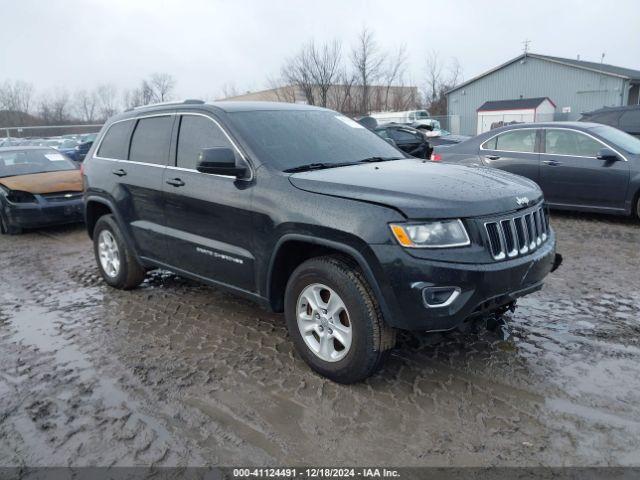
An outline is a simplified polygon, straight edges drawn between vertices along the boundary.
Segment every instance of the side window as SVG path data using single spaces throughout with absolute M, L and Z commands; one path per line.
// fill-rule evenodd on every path
M 618 127 L 618 123 L 619 124 L 621 113 L 617 111 L 615 112 L 609 112 L 601 113 L 594 115 L 587 121 L 592 122 L 599 123 L 616 127 Z
M 594 139 L 579 132 L 568 130 L 561 130 L 547 129 L 545 143 L 545 152 L 551 154 L 596 157 L 597 153 L 603 146 Z
M 482 144 L 482 148 L 485 149 L 490 150 L 494 150 L 496 149 L 496 145 L 497 137 L 495 137 L 491 139 Z
M 411 142 L 416 140 L 418 136 L 412 132 L 407 132 L 406 130 L 394 129 L 387 129 L 388 133 L 390 137 L 396 141 L 405 142 Z
M 626 129 L 630 129 L 636 133 L 640 128 L 640 107 L 639 109 L 631 110 L 625 112 L 622 116 L 620 120 L 620 129 L 624 130 Z
M 181 119 L 178 141 L 177 154 L 177 166 L 182 168 L 195 169 L 199 153 L 203 149 L 207 148 L 222 147 L 233 148 L 223 131 L 213 122 L 207 118 L 200 116 L 188 115 L 184 115 Z
M 153 164 L 165 165 L 169 156 L 169 152 L 173 120 L 173 116 L 160 116 L 156 117 L 142 118 L 139 120 L 132 136 L 129 160 Z
M 96 156 L 107 158 L 126 160 L 128 151 L 131 128 L 133 121 L 123 121 L 111 125 L 108 129 L 103 138 Z
M 534 152 L 536 136 L 536 130 L 532 129 L 524 129 L 520 130 L 514 130 L 501 134 L 496 137 L 496 150 L 531 153 Z

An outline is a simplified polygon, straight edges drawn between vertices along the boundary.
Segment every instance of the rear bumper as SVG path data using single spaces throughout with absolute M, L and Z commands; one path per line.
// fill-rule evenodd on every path
M 82 198 L 67 201 L 53 202 L 50 203 L 40 199 L 38 203 L 26 204 L 8 204 L 5 208 L 5 212 L 10 224 L 23 228 L 32 228 L 51 225 L 82 222 L 84 219 L 83 215 L 84 209 Z
M 555 256 L 555 234 L 551 231 L 548 240 L 533 253 L 516 259 L 485 264 L 467 264 L 432 261 L 415 258 L 396 245 L 375 245 L 371 246 L 380 263 L 384 278 L 378 279 L 384 301 L 392 318 L 387 319 L 388 323 L 397 328 L 412 330 L 435 331 L 453 329 L 469 318 L 482 315 L 509 304 L 518 298 L 541 289 L 545 277 L 554 268 Z M 424 294 L 434 288 L 452 287 L 457 292 L 450 303 L 440 306 L 429 306 Z

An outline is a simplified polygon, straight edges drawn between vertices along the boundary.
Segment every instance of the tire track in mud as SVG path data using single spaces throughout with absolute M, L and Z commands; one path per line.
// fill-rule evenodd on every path
M 89 241 L 80 229 L 61 229 L 18 237 L 1 237 L 0 290 L 5 293 L 0 308 L 0 354 L 8 367 L 0 372 L 0 434 L 8 440 L 0 445 L 0 464 L 146 464 L 170 465 L 311 463 L 316 464 L 490 465 L 637 464 L 634 454 L 639 450 L 639 370 L 638 319 L 640 312 L 637 246 L 640 228 L 626 222 L 553 215 L 565 264 L 549 279 L 543 291 L 524 299 L 508 323 L 508 339 L 495 332 L 401 335 L 400 344 L 381 373 L 357 386 L 338 386 L 312 373 L 292 349 L 281 316 L 261 311 L 249 302 L 164 272 L 152 272 L 141 288 L 127 293 L 107 288 L 97 274 Z M 609 249 L 606 258 L 598 254 L 604 241 Z

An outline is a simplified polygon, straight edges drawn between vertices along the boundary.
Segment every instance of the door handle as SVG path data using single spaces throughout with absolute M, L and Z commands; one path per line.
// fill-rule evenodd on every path
M 166 180 L 166 183 L 173 186 L 178 187 L 184 186 L 186 184 L 179 178 L 173 178 L 175 179 Z
M 554 160 L 544 160 L 543 163 L 550 166 L 556 166 L 561 165 L 561 162 Z
M 117 169 L 112 171 L 113 174 L 119 176 L 124 176 L 128 173 L 123 169 Z
M 489 160 L 496 160 L 501 158 L 500 156 L 496 155 L 486 155 L 485 158 Z

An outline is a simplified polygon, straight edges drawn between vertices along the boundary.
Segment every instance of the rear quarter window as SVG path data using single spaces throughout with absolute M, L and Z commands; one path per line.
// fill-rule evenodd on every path
M 113 123 L 108 129 L 103 138 L 96 156 L 105 158 L 120 159 L 126 160 L 128 151 L 130 134 L 133 122 L 132 120 Z

